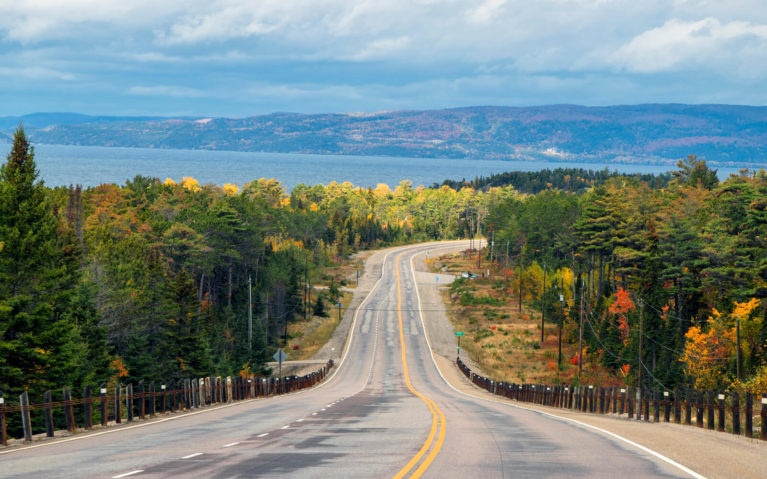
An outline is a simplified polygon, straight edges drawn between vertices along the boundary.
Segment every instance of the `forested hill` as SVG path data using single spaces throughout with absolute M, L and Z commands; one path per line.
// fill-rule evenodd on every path
M 588 170 L 580 168 L 557 168 L 553 170 L 546 169 L 528 172 L 514 171 L 491 175 L 487 177 L 477 177 L 469 181 L 465 179 L 458 181 L 448 179 L 443 181 L 442 185 L 457 190 L 467 186 L 479 190 L 486 190 L 492 187 L 500 187 L 511 186 L 522 193 L 535 194 L 545 190 L 554 189 L 577 193 L 586 191 L 591 187 L 603 185 L 612 178 L 623 177 L 632 178 L 645 183 L 652 188 L 662 188 L 667 186 L 674 176 L 672 173 L 649 174 L 641 174 L 637 173 L 629 174 L 621 173 L 607 169 L 601 170 Z
M 428 157 L 577 161 L 656 162 L 673 164 L 680 158 L 694 153 L 712 165 L 749 166 L 763 165 L 767 154 L 767 107 L 716 105 L 649 104 L 630 106 L 590 107 L 567 105 L 528 107 L 472 107 L 443 110 L 337 114 L 311 114 L 279 113 L 240 119 L 216 118 L 157 119 L 92 117 L 92 121 L 78 116 L 42 126 L 27 124 L 27 132 L 35 143 L 164 148 Z

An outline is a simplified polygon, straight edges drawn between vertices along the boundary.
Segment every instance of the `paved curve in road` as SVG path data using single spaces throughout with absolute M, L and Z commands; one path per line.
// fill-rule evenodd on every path
M 411 256 L 434 246 L 420 245 L 394 249 L 385 258 L 381 278 L 357 312 L 345 358 L 332 377 L 320 387 L 285 396 L 244 402 L 99 434 L 78 436 L 74 439 L 0 454 L 0 477 L 225 477 L 367 477 L 376 478 L 403 477 L 458 478 L 471 477 L 689 477 L 682 471 L 640 450 L 580 426 L 534 412 L 461 394 L 445 383 L 433 361 L 419 312 L 420 299 L 415 288 Z

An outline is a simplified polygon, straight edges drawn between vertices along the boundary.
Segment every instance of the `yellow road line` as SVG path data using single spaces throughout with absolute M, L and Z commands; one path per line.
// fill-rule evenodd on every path
M 410 477 L 415 479 L 420 477 L 430 465 L 440 450 L 444 441 L 446 430 L 445 416 L 442 412 L 432 400 L 415 390 L 410 381 L 406 357 L 406 348 L 404 340 L 402 313 L 402 298 L 399 261 L 403 253 L 400 253 L 395 260 L 396 267 L 397 287 L 398 305 L 397 309 L 402 361 L 405 381 L 407 387 L 413 394 L 421 399 L 427 406 L 432 414 L 432 423 L 429 435 L 421 448 L 413 457 L 392 479 L 401 479 L 412 469 L 429 449 L 432 445 L 439 425 L 439 433 L 436 444 L 423 462 Z

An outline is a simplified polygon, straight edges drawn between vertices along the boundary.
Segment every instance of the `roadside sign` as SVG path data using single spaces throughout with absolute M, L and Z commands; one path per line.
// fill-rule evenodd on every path
M 281 363 L 287 359 L 287 356 L 285 352 L 280 349 L 278 349 L 278 351 L 273 355 L 273 359 L 276 361 Z
M 456 337 L 457 336 L 464 336 L 464 332 L 462 332 L 458 331 L 454 333 Z

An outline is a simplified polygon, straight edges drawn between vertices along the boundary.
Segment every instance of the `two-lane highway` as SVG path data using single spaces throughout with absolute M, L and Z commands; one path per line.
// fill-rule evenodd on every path
M 282 397 L 261 399 L 158 421 L 19 450 L 0 453 L 0 476 L 5 477 L 394 477 L 617 477 L 688 477 L 682 471 L 646 453 L 576 425 L 530 411 L 461 394 L 445 383 L 432 359 L 420 311 L 421 305 L 412 264 L 414 255 L 443 248 L 460 249 L 461 243 L 402 247 L 386 253 L 380 279 L 356 312 L 344 358 L 332 377 L 319 387 Z

